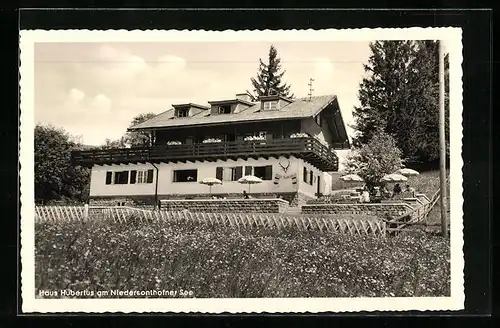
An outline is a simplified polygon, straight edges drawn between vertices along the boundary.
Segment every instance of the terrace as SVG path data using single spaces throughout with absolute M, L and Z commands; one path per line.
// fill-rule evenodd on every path
M 323 171 L 338 171 L 338 158 L 334 150 L 327 147 L 314 138 L 284 138 L 271 140 L 255 141 L 235 141 L 215 143 L 209 143 L 170 145 L 157 145 L 150 147 L 141 147 L 99 150 L 76 151 L 72 152 L 72 159 L 75 164 L 84 166 L 152 162 L 181 162 L 201 160 L 211 161 L 244 158 L 250 158 L 286 156 L 295 156 L 303 159 Z

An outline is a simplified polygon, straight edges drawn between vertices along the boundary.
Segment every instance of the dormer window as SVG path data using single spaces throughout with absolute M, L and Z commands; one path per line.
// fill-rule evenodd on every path
M 273 110 L 277 109 L 278 103 L 277 99 L 276 101 L 268 101 L 263 103 L 263 109 L 266 110 Z
M 218 114 L 230 114 L 231 112 L 231 106 L 229 105 L 225 105 L 223 106 L 219 106 L 218 109 Z
M 189 112 L 189 108 L 180 108 L 176 109 L 176 115 L 174 116 L 179 117 L 188 117 Z

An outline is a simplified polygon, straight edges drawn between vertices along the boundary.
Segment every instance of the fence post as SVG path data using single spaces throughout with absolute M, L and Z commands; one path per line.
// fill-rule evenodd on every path
M 89 206 L 90 205 L 86 204 L 84 206 L 84 219 L 87 220 L 89 215 Z

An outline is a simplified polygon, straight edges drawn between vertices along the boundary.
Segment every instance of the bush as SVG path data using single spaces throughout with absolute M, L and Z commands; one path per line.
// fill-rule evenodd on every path
M 402 167 L 403 162 L 401 158 L 401 151 L 397 148 L 395 139 L 385 132 L 378 131 L 369 142 L 358 149 L 354 149 L 347 157 L 346 168 L 347 173 L 352 173 L 357 174 L 362 177 L 368 186 L 375 186 L 380 185 L 380 180 L 384 175 L 392 173 L 396 171 Z
M 187 222 L 153 222 L 141 223 L 134 219 L 129 225 L 103 220 L 82 222 L 37 223 L 35 228 L 36 262 L 36 290 L 93 290 L 96 296 L 98 290 L 192 290 L 195 297 L 328 297 L 445 296 L 450 294 L 449 241 L 440 237 L 424 235 L 401 235 L 395 238 L 381 239 L 376 237 L 329 234 L 312 231 L 256 229 L 237 229 L 221 226 L 209 226 Z

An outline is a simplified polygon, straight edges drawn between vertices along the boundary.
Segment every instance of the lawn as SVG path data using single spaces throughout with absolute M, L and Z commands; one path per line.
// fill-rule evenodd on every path
M 426 194 L 430 199 L 434 194 L 440 187 L 440 170 L 434 170 L 433 171 L 421 172 L 419 176 L 409 178 L 409 183 L 415 188 L 417 192 Z M 426 221 L 427 224 L 435 225 L 441 223 L 441 208 L 439 200 L 429 214 Z M 447 183 L 448 194 L 447 192 L 447 203 L 448 221 L 449 219 L 449 186 L 449 180 Z M 449 171 L 447 171 L 447 177 L 449 177 Z M 437 229 L 441 229 L 438 226 Z
M 35 265 L 37 290 L 55 290 L 70 289 L 74 291 L 93 290 L 96 296 L 98 290 L 191 290 L 194 297 L 332 297 L 449 296 L 450 290 L 449 239 L 418 232 L 385 239 L 377 237 L 330 234 L 313 231 L 250 229 L 238 229 L 222 226 L 211 226 L 182 222 L 156 222 L 140 223 L 130 219 L 126 225 L 107 220 L 81 222 L 76 220 L 71 222 L 51 222 L 35 223 Z

